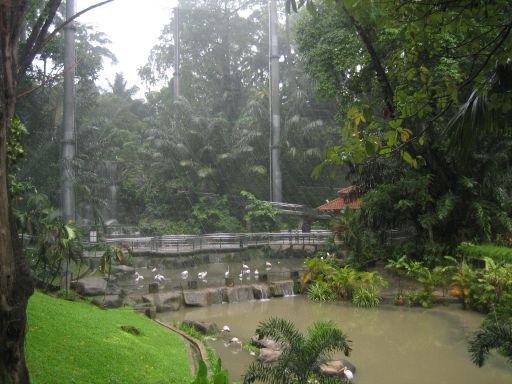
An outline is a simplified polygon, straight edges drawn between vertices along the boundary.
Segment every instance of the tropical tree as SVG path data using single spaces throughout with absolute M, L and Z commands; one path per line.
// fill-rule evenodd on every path
M 49 0 L 41 2 L 18 0 L 3 0 L 0 4 L 2 10 L 0 20 L 0 87 L 2 91 L 0 95 L 0 267 L 0 383 L 27 383 L 29 379 L 24 357 L 24 341 L 26 329 L 26 310 L 28 299 L 33 291 L 33 283 L 26 260 L 23 256 L 12 210 L 12 199 L 8 187 L 8 177 L 10 166 L 8 162 L 7 149 L 15 114 L 18 90 L 18 86 L 26 76 L 29 68 L 37 55 L 48 41 L 62 30 L 63 24 L 56 26 L 52 24 L 62 0 Z
M 334 352 L 343 352 L 347 357 L 351 351 L 350 342 L 345 334 L 337 328 L 332 321 L 317 321 L 307 331 L 306 335 L 301 334 L 292 322 L 284 319 L 272 318 L 261 323 L 256 331 L 259 338 L 268 337 L 283 345 L 283 352 L 277 361 L 271 365 L 260 362 L 252 363 L 244 375 L 243 383 L 261 382 L 266 383 L 296 384 L 314 381 L 321 383 L 332 382 L 332 379 L 319 375 L 319 368 L 324 359 Z

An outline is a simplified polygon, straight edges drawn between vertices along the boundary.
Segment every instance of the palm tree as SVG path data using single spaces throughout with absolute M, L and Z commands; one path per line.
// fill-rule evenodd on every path
M 301 334 L 290 320 L 271 318 L 261 323 L 256 331 L 259 338 L 268 337 L 284 345 L 283 352 L 277 361 L 271 365 L 260 362 L 252 363 L 243 377 L 244 384 L 256 382 L 281 384 L 306 383 L 315 380 L 320 383 L 333 382 L 333 378 L 323 377 L 319 372 L 320 365 L 332 352 L 341 351 L 347 356 L 351 353 L 350 342 L 342 331 L 338 329 L 332 321 L 317 321 L 307 331 L 306 335 Z
M 496 323 L 482 326 L 473 336 L 469 343 L 470 345 L 469 350 L 473 362 L 480 367 L 484 364 L 485 360 L 492 349 L 498 350 L 512 362 L 512 322 L 508 322 L 504 324 L 500 324 Z

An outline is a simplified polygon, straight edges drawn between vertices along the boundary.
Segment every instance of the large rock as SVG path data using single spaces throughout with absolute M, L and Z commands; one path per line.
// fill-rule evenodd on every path
M 283 344 L 274 340 L 269 338 L 264 338 L 260 339 L 259 340 L 257 336 L 253 336 L 251 340 L 251 343 L 255 346 L 261 348 L 265 348 L 275 350 L 282 350 L 284 346 Z
M 268 299 L 270 296 L 270 291 L 268 286 L 266 285 L 252 285 L 252 287 L 254 299 L 260 300 L 264 299 Z
M 270 363 L 274 362 L 278 360 L 282 353 L 283 352 L 279 350 L 275 350 L 268 348 L 262 348 L 259 353 L 258 360 L 264 363 Z
M 93 304 L 104 308 L 117 308 L 122 306 L 123 304 L 123 299 L 118 295 L 107 295 L 105 296 L 99 296 L 95 297 L 92 301 Z
M 254 299 L 253 290 L 251 286 L 239 286 L 235 287 L 228 287 L 222 288 L 222 298 L 224 302 L 232 303 L 249 301 Z
M 208 306 L 212 304 L 218 304 L 222 303 L 222 290 L 220 289 L 210 288 L 212 289 L 196 290 L 187 290 L 183 291 L 183 297 L 185 305 L 192 306 L 196 306 L 203 307 Z
M 142 295 L 142 302 L 150 305 L 155 307 L 158 313 L 170 311 L 177 311 L 182 307 L 183 303 L 183 296 L 180 292 L 172 291 L 170 292 Z
M 75 288 L 77 292 L 81 295 L 86 296 L 95 296 L 104 295 L 107 287 L 107 282 L 103 278 L 95 277 L 87 277 L 77 281 Z
M 328 376 L 338 376 L 343 377 L 345 376 L 342 370 L 345 367 L 351 371 L 355 374 L 357 368 L 353 364 L 346 360 L 337 360 L 333 361 L 328 361 L 320 365 L 319 369 L 321 374 Z
M 214 323 L 198 321 L 190 320 L 185 320 L 184 319 L 183 324 L 187 326 L 195 329 L 199 332 L 206 335 L 209 334 L 214 334 L 219 332 L 219 330 L 218 326 Z
M 276 281 L 272 282 L 269 286 L 270 292 L 273 297 L 280 297 L 293 295 L 293 288 L 294 284 L 292 280 L 285 280 L 283 281 Z
M 158 312 L 175 311 L 179 310 L 182 306 L 183 302 L 183 295 L 179 292 L 165 292 L 167 293 L 162 293 L 158 295 L 158 301 L 156 301 L 156 311 Z

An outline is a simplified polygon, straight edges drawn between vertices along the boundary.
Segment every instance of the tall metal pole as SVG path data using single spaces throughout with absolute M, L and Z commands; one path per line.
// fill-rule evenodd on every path
M 278 36 L 278 24 L 276 0 L 269 0 L 269 39 L 270 53 L 269 57 L 270 73 L 270 90 L 269 94 L 270 100 L 270 114 L 271 138 L 270 142 L 271 166 L 271 201 L 279 202 L 283 202 L 282 193 L 282 177 L 280 163 L 280 108 L 279 73 L 279 61 Z
M 179 31 L 180 33 L 179 26 L 179 3 L 178 6 L 174 8 L 174 19 L 175 23 L 174 40 L 174 60 L 175 64 L 174 77 L 174 98 L 176 101 L 180 94 L 180 73 L 179 69 L 180 63 L 180 40 Z
M 62 210 L 66 221 L 75 221 L 76 217 L 75 210 L 74 175 L 73 163 L 75 152 L 75 88 L 74 84 L 76 60 L 75 59 L 75 23 L 72 22 L 65 26 L 64 35 L 64 101 L 62 144 L 61 155 L 61 180 L 62 184 L 61 195 Z M 75 0 L 66 0 L 66 18 L 69 19 L 75 14 Z

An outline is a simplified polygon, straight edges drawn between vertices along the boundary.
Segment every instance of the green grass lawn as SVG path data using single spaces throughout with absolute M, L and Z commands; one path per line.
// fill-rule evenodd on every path
M 55 383 L 117 383 L 128 384 L 172 383 L 187 384 L 193 379 L 189 365 L 187 350 L 183 340 L 178 336 L 162 328 L 129 308 L 110 310 L 103 310 L 84 302 L 72 302 L 58 299 L 36 292 L 30 300 L 28 308 L 28 333 L 26 341 L 26 357 L 32 384 Z M 121 330 L 122 325 L 137 327 L 141 332 L 139 336 Z

